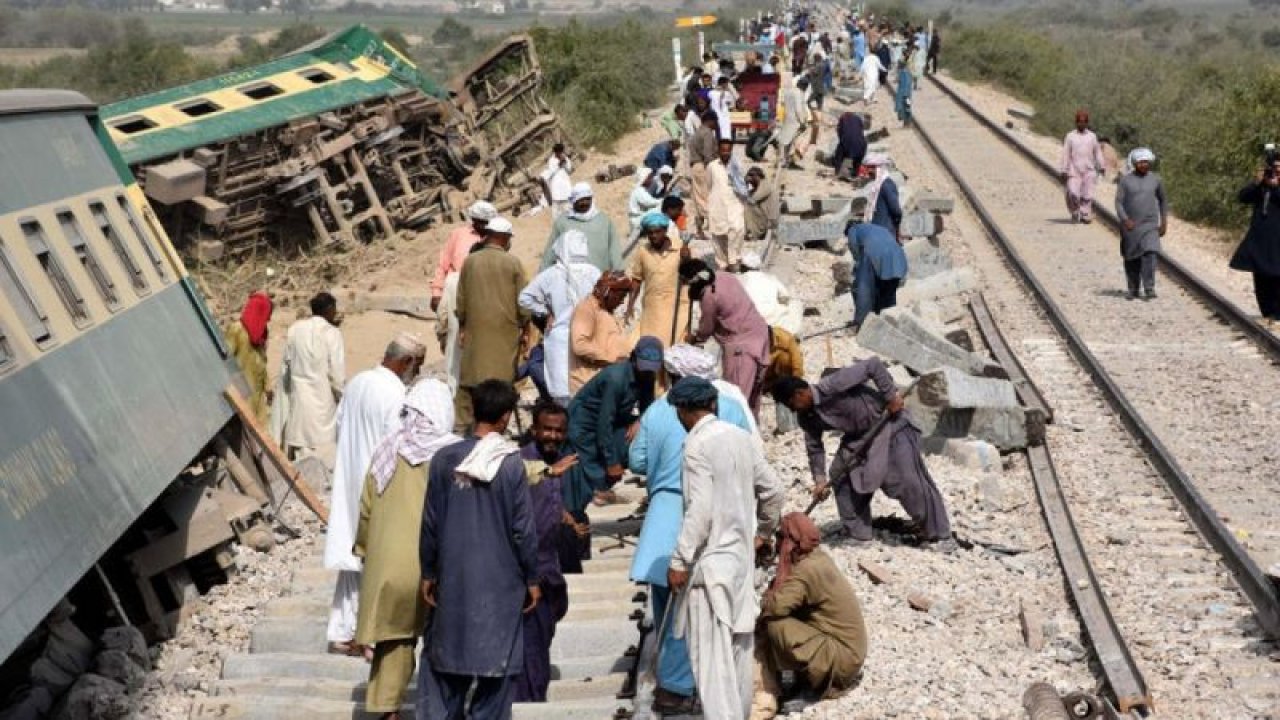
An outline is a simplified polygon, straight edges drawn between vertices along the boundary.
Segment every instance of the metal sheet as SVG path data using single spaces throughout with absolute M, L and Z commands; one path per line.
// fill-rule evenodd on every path
M 35 625 L 232 416 L 221 394 L 232 377 L 180 283 L 174 284 L 156 295 L 0 382 L 0 548 L 0 659 L 5 658 Z

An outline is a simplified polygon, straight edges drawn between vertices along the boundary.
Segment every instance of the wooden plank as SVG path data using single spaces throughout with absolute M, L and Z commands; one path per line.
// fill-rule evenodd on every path
M 327 526 L 328 511 L 323 502 L 315 495 L 310 486 L 258 422 L 256 416 L 236 387 L 229 384 L 224 391 L 224 395 L 230 403 L 241 420 L 252 439 L 266 452 L 268 459 L 287 481 L 307 508 L 311 510 Z

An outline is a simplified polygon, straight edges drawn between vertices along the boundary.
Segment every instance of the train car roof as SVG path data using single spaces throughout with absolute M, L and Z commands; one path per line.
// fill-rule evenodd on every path
M 283 125 L 293 120 L 382 97 L 416 90 L 443 99 L 449 92 L 420 72 L 414 63 L 368 28 L 356 25 L 265 63 L 103 106 L 101 115 L 126 162 L 131 165 Z M 267 89 L 261 98 L 245 92 L 254 88 Z M 189 110 L 199 106 L 199 113 Z
M 0 116 L 65 111 L 74 111 L 90 113 L 97 111 L 96 104 L 80 93 L 68 90 L 46 89 L 16 89 L 0 91 Z

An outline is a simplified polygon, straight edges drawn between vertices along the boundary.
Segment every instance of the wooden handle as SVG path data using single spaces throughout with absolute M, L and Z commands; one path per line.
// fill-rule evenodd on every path
M 312 511 L 327 526 L 328 511 L 324 504 L 314 493 L 305 480 L 267 433 L 259 424 L 255 415 L 238 389 L 233 385 L 228 385 L 223 394 L 231 405 L 249 433 L 260 447 L 264 449 L 269 460 L 291 486 L 306 507 Z

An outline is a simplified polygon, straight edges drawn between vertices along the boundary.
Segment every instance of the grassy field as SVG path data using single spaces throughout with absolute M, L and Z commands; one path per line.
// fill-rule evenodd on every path
M 395 29 L 406 35 L 429 36 L 440 24 L 445 17 L 452 17 L 471 26 L 479 33 L 513 32 L 532 24 L 534 16 L 527 14 L 515 14 L 503 16 L 475 16 L 430 14 L 426 12 L 402 13 L 359 13 L 315 12 L 300 16 L 275 12 L 252 13 L 168 12 L 128 13 L 123 16 L 140 18 L 158 35 L 174 32 L 197 31 L 215 31 L 229 35 L 250 34 L 281 29 L 302 22 L 313 24 L 328 30 L 338 30 L 354 24 L 364 24 L 377 30 Z

